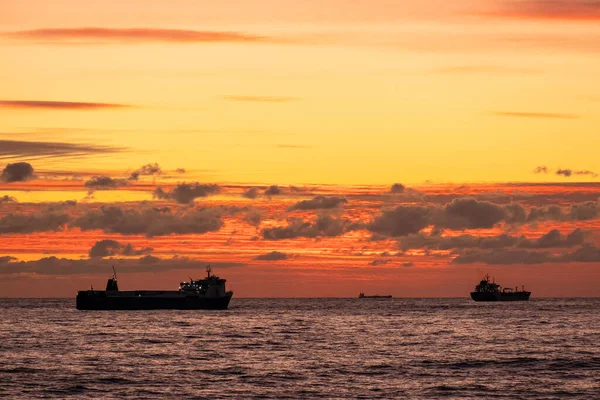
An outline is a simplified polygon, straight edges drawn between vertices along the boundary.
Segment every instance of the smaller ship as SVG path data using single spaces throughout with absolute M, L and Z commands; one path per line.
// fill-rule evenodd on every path
M 375 298 L 392 298 L 392 295 L 370 295 L 368 296 L 361 292 L 358 297 L 359 298 L 367 298 L 371 299 Z
M 484 301 L 528 301 L 531 294 L 531 292 L 525 291 L 522 285 L 522 290 L 518 290 L 518 288 L 503 288 L 494 281 L 490 282 L 489 275 L 486 275 L 475 288 L 475 291 L 470 293 L 472 299 L 477 302 Z

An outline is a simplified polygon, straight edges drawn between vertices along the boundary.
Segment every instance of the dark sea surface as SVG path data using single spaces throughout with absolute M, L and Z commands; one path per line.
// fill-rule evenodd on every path
M 21 299 L 0 300 L 0 397 L 13 398 L 279 398 L 381 398 L 450 399 L 454 398 L 503 399 L 600 399 L 600 299 L 533 299 L 529 302 L 507 303 L 477 303 L 466 299 L 239 299 L 234 298 L 228 311 L 77 311 L 73 300 Z

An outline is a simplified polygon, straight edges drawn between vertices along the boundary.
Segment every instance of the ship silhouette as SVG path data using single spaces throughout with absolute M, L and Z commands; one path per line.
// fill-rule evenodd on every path
M 208 309 L 217 310 L 226 309 L 234 292 L 226 291 L 225 284 L 226 280 L 211 274 L 211 266 L 206 266 L 207 277 L 199 280 L 194 280 L 190 278 L 190 282 L 181 282 L 178 290 L 164 291 L 144 290 L 120 291 L 118 286 L 116 272 L 113 266 L 113 277 L 109 278 L 104 291 L 91 290 L 79 291 L 76 298 L 76 308 L 80 310 L 140 310 L 163 309 Z
M 472 299 L 479 302 L 484 301 L 528 301 L 531 294 L 531 292 L 525 291 L 523 285 L 522 290 L 507 288 L 502 288 L 500 285 L 496 284 L 494 280 L 490 281 L 489 275 L 486 275 L 475 288 L 475 290 L 470 293 Z

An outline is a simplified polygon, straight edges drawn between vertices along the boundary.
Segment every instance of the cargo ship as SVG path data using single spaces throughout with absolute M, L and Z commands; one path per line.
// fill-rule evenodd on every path
M 392 295 L 365 295 L 365 294 L 361 292 L 358 297 L 359 298 L 363 299 L 364 298 L 370 299 L 377 298 L 392 298 Z
M 472 299 L 477 302 L 484 301 L 528 301 L 532 292 L 524 291 L 524 285 L 520 291 L 518 288 L 503 288 L 494 281 L 490 282 L 489 276 L 487 274 L 474 289 L 476 290 L 470 293 Z
M 207 277 L 199 280 L 194 280 L 190 278 L 190 282 L 181 282 L 178 290 L 163 291 L 147 290 L 119 291 L 116 272 L 113 266 L 113 276 L 108 279 L 105 291 L 92 290 L 79 291 L 76 297 L 76 308 L 80 310 L 142 310 L 167 309 L 194 310 L 198 309 L 221 310 L 227 309 L 233 293 L 232 291 L 226 291 L 225 284 L 226 280 L 211 274 L 211 266 L 206 266 Z

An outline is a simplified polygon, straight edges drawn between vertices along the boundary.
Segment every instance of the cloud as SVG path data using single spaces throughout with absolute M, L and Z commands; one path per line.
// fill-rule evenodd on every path
M 262 216 L 260 210 L 256 209 L 250 209 L 244 218 L 244 221 L 251 225 L 255 227 L 259 227 L 262 219 Z
M 588 245 L 580 248 L 570 253 L 558 254 L 558 255 L 547 252 L 542 252 L 530 250 L 514 249 L 498 249 L 487 252 L 477 251 L 467 251 L 461 254 L 451 261 L 455 264 L 465 264 L 480 263 L 497 265 L 524 264 L 558 263 L 581 262 L 591 262 L 593 263 L 600 262 L 600 249 L 594 246 Z
M 218 230 L 224 225 L 220 217 L 224 211 L 220 208 L 204 208 L 196 209 L 180 214 L 173 214 L 170 209 L 161 208 L 137 209 L 125 209 L 121 207 L 112 205 L 113 206 L 103 206 L 99 209 L 86 212 L 75 219 L 74 226 L 84 230 L 99 230 L 109 233 L 116 233 L 126 235 L 143 234 L 149 237 L 176 234 L 200 234 Z
M 341 235 L 349 230 L 351 226 L 349 222 L 340 218 L 338 219 L 325 215 L 320 215 L 315 222 L 306 222 L 300 219 L 291 219 L 286 227 L 272 227 L 263 229 L 262 233 L 264 240 L 281 240 L 298 238 L 303 237 L 307 238 L 326 237 L 333 237 Z
M 288 259 L 288 258 L 287 254 L 280 252 L 276 251 L 272 251 L 272 252 L 255 257 L 254 260 L 273 261 L 277 261 L 284 260 Z
M 0 204 L 5 203 L 16 203 L 17 201 L 18 200 L 14 197 L 6 195 L 5 195 L 1 197 L 0 198 Z
M 396 194 L 405 192 L 405 186 L 399 183 L 395 183 L 391 186 L 390 193 Z
M 595 173 L 595 172 L 587 170 L 578 170 L 574 171 L 570 169 L 557 169 L 556 172 L 557 175 L 561 175 L 565 177 L 570 177 L 573 175 L 583 176 L 588 175 L 593 177 L 597 177 L 599 175 Z
M 10 163 L 6 165 L 2 172 L 0 176 L 0 181 L 8 182 L 9 183 L 26 181 L 34 177 L 34 170 L 31 164 L 24 162 L 18 162 L 16 163 Z
M 87 110 L 110 109 L 127 108 L 133 106 L 129 105 L 108 103 L 78 102 L 54 101 L 26 100 L 0 100 L 0 108 L 25 109 L 41 109 L 64 110 Z
M 253 187 L 246 190 L 241 196 L 249 199 L 255 199 L 258 195 L 258 189 Z
M 175 171 L 176 173 L 181 174 L 185 174 L 186 172 L 187 171 L 183 168 L 177 168 Z
M 466 229 L 489 228 L 493 227 L 497 223 L 506 219 L 507 215 L 506 208 L 490 202 L 484 201 L 479 201 L 470 197 L 455 199 L 445 206 L 440 221 L 437 221 L 436 225 L 441 227 L 453 229 Z
M 496 111 L 492 114 L 499 116 L 507 117 L 524 118 L 552 119 L 577 119 L 581 117 L 579 115 L 562 113 L 553 113 L 531 112 L 524 112 L 502 111 Z
M 455 66 L 452 66 L 435 69 L 436 72 L 450 74 L 474 74 L 478 73 L 483 74 L 530 74 L 539 73 L 539 70 L 528 68 L 521 68 L 493 65 L 459 65 Z
M 176 257 L 165 259 L 147 255 L 138 259 L 106 259 L 98 258 L 78 260 L 59 258 L 53 256 L 31 261 L 17 261 L 13 256 L 0 257 L 0 274 L 15 274 L 32 273 L 50 275 L 101 274 L 112 275 L 111 265 L 118 264 L 117 272 L 121 274 L 147 272 L 157 272 L 171 270 L 199 270 L 208 264 L 217 269 L 240 266 L 244 264 L 234 263 L 212 262 L 190 259 L 183 257 Z M 168 285 L 176 286 L 177 282 L 168 283 Z
M 511 203 L 507 205 L 500 205 L 486 201 L 481 201 L 471 197 L 455 198 L 444 206 L 426 206 L 400 205 L 393 209 L 385 210 L 371 222 L 365 225 L 366 229 L 375 234 L 385 237 L 398 237 L 417 233 L 426 227 L 432 225 L 438 228 L 457 230 L 470 229 L 491 228 L 499 222 L 514 223 L 524 223 L 527 218 L 526 210 L 521 204 Z
M 153 164 L 147 164 L 137 169 L 129 175 L 131 176 L 127 179 L 137 181 L 140 176 L 148 176 L 161 175 L 164 173 L 158 163 Z
M 127 185 L 127 181 L 123 179 L 112 178 L 107 176 L 97 176 L 93 177 L 84 183 L 84 186 L 91 189 L 113 189 L 118 187 Z
M 534 241 L 527 239 L 520 242 L 517 246 L 524 248 L 536 248 L 540 249 L 558 247 L 570 247 L 583 244 L 585 239 L 586 233 L 579 228 L 578 228 L 565 237 L 564 237 L 558 229 L 554 229 L 543 235 Z
M 399 206 L 394 209 L 383 211 L 381 215 L 377 216 L 367 227 L 370 232 L 385 236 L 404 236 L 412 233 L 416 233 L 430 225 L 432 208 L 423 206 Z
M 194 43 L 230 42 L 235 43 L 258 43 L 283 42 L 282 39 L 240 32 L 216 31 L 207 31 L 176 29 L 132 28 L 121 28 L 80 27 L 76 28 L 36 29 L 8 32 L 3 35 L 8 38 L 20 40 L 27 40 L 45 43 L 55 43 L 59 42 L 68 43 L 86 42 L 135 44 L 147 42 Z
M 343 197 L 329 196 L 325 196 L 319 195 L 309 200 L 304 200 L 297 203 L 288 208 L 288 211 L 301 210 L 331 209 L 339 207 L 348 201 Z
M 568 169 L 558 169 L 556 172 L 557 175 L 562 175 L 566 177 L 570 177 L 572 174 L 572 170 Z
M 43 212 L 28 214 L 8 214 L 0 218 L 0 234 L 21 234 L 39 232 L 59 231 L 65 227 L 69 220 L 69 216 L 66 214 L 58 212 L 49 211 L 47 212 Z
M 0 159 L 31 158 L 41 159 L 46 158 L 75 157 L 86 156 L 96 154 L 114 153 L 124 150 L 121 148 L 106 146 L 102 146 L 82 144 L 76 144 L 56 142 L 35 142 L 4 140 L 0 140 Z
M 264 194 L 268 196 L 272 196 L 279 195 L 283 193 L 281 189 L 276 185 L 272 185 L 265 189 Z
M 223 96 L 224 100 L 239 102 L 251 102 L 274 103 L 286 103 L 296 101 L 300 98 L 292 97 L 268 96 L 252 96 L 234 95 L 229 96 Z
M 547 174 L 549 171 L 548 167 L 544 166 L 538 166 L 534 171 L 534 173 L 538 174 L 542 173 Z
M 388 259 L 376 259 L 378 260 L 373 260 L 373 261 L 369 263 L 369 265 L 374 266 L 384 265 L 392 262 L 394 260 Z
M 467 234 L 455 236 L 425 235 L 421 233 L 409 235 L 400 239 L 397 246 L 404 251 L 411 249 L 452 250 L 473 248 L 484 249 L 501 249 L 514 247 L 535 249 L 571 247 L 584 244 L 586 233 L 578 228 L 566 236 L 563 236 L 560 231 L 554 229 L 536 239 L 529 239 L 525 236 L 513 236 L 506 234 L 502 234 L 495 236 L 478 236 Z
M 220 187 L 215 184 L 201 184 L 197 182 L 192 184 L 182 183 L 177 185 L 175 188 L 168 192 L 166 192 L 160 187 L 156 188 L 153 193 L 153 197 L 158 199 L 167 200 L 171 199 L 181 204 L 191 204 L 197 197 L 206 197 L 212 194 L 218 193 L 220 191 Z
M 591 21 L 596 21 L 600 20 L 600 2 L 593 0 L 520 0 L 522 1 L 512 2 L 505 6 L 499 11 L 493 15 L 502 17 L 523 19 L 556 20 Z
M 132 256 L 144 255 L 152 252 L 152 248 L 148 247 L 141 249 L 136 249 L 130 244 L 123 244 L 117 241 L 109 239 L 104 239 L 106 240 L 97 241 L 92 247 L 89 252 L 90 258 L 100 257 L 100 258 L 119 255 Z

